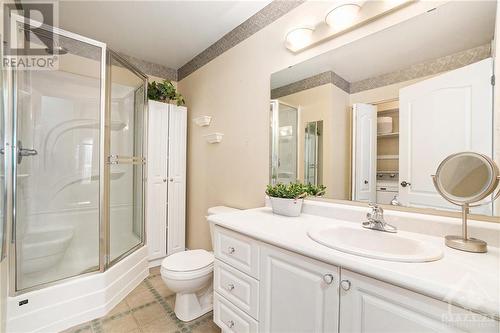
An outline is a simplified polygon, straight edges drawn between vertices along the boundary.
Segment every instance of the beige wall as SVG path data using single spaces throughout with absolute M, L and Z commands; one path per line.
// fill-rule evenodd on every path
M 210 249 L 209 230 L 205 217 L 207 208 L 214 205 L 226 205 L 242 208 L 258 207 L 264 205 L 264 192 L 269 176 L 269 120 L 270 74 L 388 27 L 422 13 L 436 6 L 436 2 L 415 2 L 404 8 L 380 19 L 298 54 L 293 54 L 284 48 L 283 43 L 284 36 L 291 28 L 310 23 L 323 21 L 325 12 L 335 3 L 310 1 L 303 4 L 252 36 L 224 53 L 179 82 L 179 90 L 186 98 L 188 109 L 188 155 L 187 220 L 187 247 Z M 207 128 L 196 127 L 191 120 L 201 115 L 209 115 L 214 117 L 211 125 Z M 202 136 L 215 131 L 224 133 L 223 141 L 219 144 L 207 144 Z
M 299 181 L 304 181 L 304 136 L 306 124 L 312 121 L 323 120 L 323 131 L 322 135 L 323 145 L 323 156 L 322 173 L 323 185 L 327 186 L 326 197 L 337 199 L 348 199 L 349 193 L 349 184 L 348 180 L 349 174 L 350 157 L 349 150 L 349 128 L 350 124 L 348 114 L 349 95 L 341 89 L 330 83 L 324 85 L 302 91 L 286 96 L 280 97 L 279 100 L 298 107 L 300 111 L 299 115 L 298 144 L 299 151 L 298 174 Z

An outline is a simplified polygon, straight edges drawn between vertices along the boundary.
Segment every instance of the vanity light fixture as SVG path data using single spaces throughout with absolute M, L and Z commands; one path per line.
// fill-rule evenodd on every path
M 307 45 L 311 42 L 314 29 L 305 27 L 296 28 L 288 32 L 285 38 L 285 41 L 288 47 L 292 49 L 299 49 Z
M 325 18 L 325 22 L 332 28 L 335 30 L 341 30 L 346 28 L 352 25 L 352 24 L 356 19 L 359 15 L 359 13 L 361 6 L 357 4 L 353 3 L 347 3 L 339 6 L 335 8 L 328 12 Z

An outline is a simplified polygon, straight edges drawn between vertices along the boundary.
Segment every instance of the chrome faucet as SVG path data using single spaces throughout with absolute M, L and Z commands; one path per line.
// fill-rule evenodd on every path
M 385 222 L 383 214 L 383 208 L 374 203 L 370 203 L 369 206 L 372 210 L 366 214 L 368 221 L 363 222 L 362 225 L 364 228 L 381 231 L 393 233 L 398 232 L 396 227 Z

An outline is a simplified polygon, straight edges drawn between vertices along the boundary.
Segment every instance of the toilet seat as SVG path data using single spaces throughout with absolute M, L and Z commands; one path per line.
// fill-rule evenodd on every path
M 161 274 L 168 278 L 177 280 L 188 279 L 192 279 L 206 275 L 213 271 L 214 255 L 206 250 L 198 249 L 196 250 L 190 250 L 173 254 L 164 259 L 161 265 Z

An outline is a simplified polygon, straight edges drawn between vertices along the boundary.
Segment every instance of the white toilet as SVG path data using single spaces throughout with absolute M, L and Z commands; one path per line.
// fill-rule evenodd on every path
M 161 275 L 163 280 L 169 289 L 176 293 L 175 307 L 174 310 L 176 317 L 183 321 L 190 321 L 195 319 L 212 310 L 213 306 L 213 268 L 214 258 L 213 253 L 202 249 L 197 249 L 176 253 L 165 258 L 161 265 Z M 211 215 L 234 212 L 238 209 L 222 206 L 217 206 L 208 209 L 208 215 Z M 212 238 L 212 227 L 210 224 L 210 233 Z

